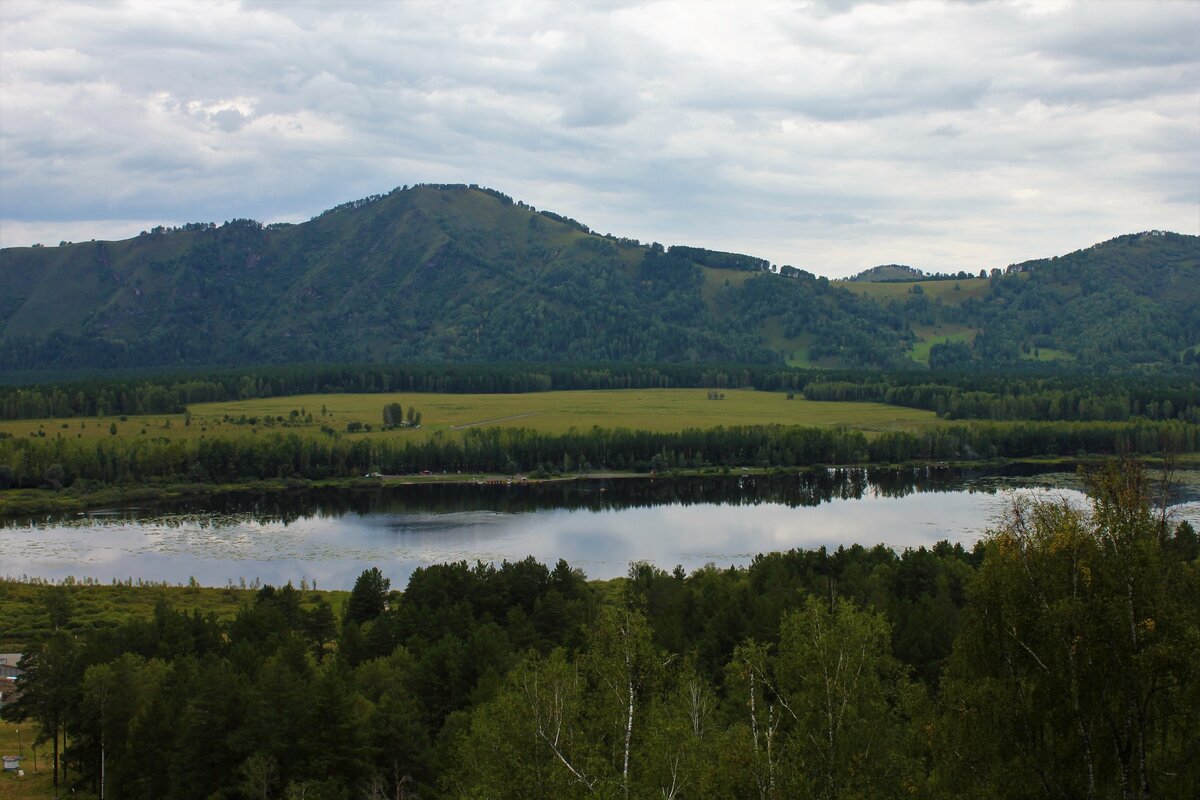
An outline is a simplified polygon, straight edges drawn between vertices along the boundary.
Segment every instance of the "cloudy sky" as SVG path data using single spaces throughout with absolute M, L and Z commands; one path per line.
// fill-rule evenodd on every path
M 1061 1 L 861 3 L 676 3 L 170 2 L 4 2 L 0 3 L 0 245 L 131 236 L 150 225 L 249 217 L 267 221 L 301 221 L 341 202 L 417 182 L 477 182 L 616 235 L 750 253 L 835 277 L 888 261 L 941 270 L 995 266 L 1073 250 L 1123 233 L 1158 228 L 1200 234 L 1200 2 Z

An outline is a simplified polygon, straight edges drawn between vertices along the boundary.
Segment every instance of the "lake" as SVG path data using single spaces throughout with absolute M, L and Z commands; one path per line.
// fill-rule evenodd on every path
M 401 588 L 417 566 L 460 560 L 517 560 L 530 555 L 551 565 L 561 558 L 599 580 L 624 575 L 632 561 L 649 561 L 665 569 L 747 564 L 755 554 L 789 549 L 883 544 L 896 549 L 931 545 L 944 539 L 970 548 L 1020 495 L 1060 496 L 1075 504 L 1085 502 L 1080 479 L 1070 468 L 1019 464 L 987 469 L 948 467 L 816 470 L 785 474 L 666 479 L 630 478 L 515 485 L 438 484 L 390 486 L 378 489 L 232 495 L 214 499 L 0 523 L 0 576 L 53 579 L 136 580 L 216 586 L 307 581 L 324 589 L 348 589 L 362 570 L 376 565 Z M 1172 513 L 1200 527 L 1200 471 L 1179 473 Z

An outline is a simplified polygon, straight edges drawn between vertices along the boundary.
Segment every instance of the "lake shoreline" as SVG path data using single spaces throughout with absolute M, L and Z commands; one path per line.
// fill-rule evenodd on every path
M 801 467 L 716 467 L 675 469 L 659 472 L 605 471 L 536 477 L 521 475 L 474 473 L 467 474 L 375 475 L 351 478 L 315 479 L 286 478 L 223 484 L 184 483 L 156 485 L 109 486 L 86 492 L 74 492 L 70 489 L 12 489 L 0 491 L 0 520 L 51 514 L 85 513 L 123 508 L 142 503 L 200 500 L 238 494 L 283 494 L 318 489 L 357 491 L 379 491 L 391 487 L 417 485 L 480 485 L 533 486 L 601 480 L 640 480 L 798 474 L 827 469 L 910 469 L 927 467 L 952 468 L 997 468 L 1011 465 L 1052 466 L 1098 465 L 1114 460 L 1114 456 L 1093 455 L 961 460 L 920 460 L 892 463 L 817 464 Z M 1200 452 L 1174 457 L 1175 468 L 1200 468 Z M 1162 457 L 1140 457 L 1139 461 L 1153 469 L 1164 464 Z

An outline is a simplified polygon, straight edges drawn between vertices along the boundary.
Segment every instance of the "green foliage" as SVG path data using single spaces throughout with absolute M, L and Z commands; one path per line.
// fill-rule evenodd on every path
M 1200 319 L 1194 311 L 1200 304 L 1200 289 L 1193 277 L 1200 266 L 1200 238 L 1154 231 L 1123 236 L 1061 257 L 1020 264 L 1009 274 L 991 279 L 986 297 L 966 300 L 956 309 L 942 308 L 942 319 L 964 323 L 981 331 L 968 351 L 949 345 L 935 345 L 930 351 L 930 366 L 994 369 L 997 364 L 1016 362 L 1036 348 L 1064 351 L 1079 361 L 1094 365 L 1180 364 L 1180 354 L 1200 340 Z
M 28 650 L 17 664 L 23 671 L 17 684 L 17 698 L 3 706 L 2 713 L 4 719 L 13 721 L 30 720 L 38 724 L 39 732 L 33 744 L 50 743 L 52 756 L 50 762 L 56 794 L 60 783 L 60 774 L 66 773 L 66 764 L 59 759 L 65 745 L 69 720 L 79 699 L 82 670 L 78 644 L 72 636 L 65 631 L 58 631 Z
M 803 387 L 807 400 L 839 401 L 872 401 L 930 410 L 948 419 L 1039 420 L 1099 420 L 1120 421 L 1138 417 L 1200 422 L 1200 383 L 1187 375 L 1107 375 L 1099 378 L 1085 375 L 1029 376 L 943 373 L 932 379 L 929 375 L 909 372 L 875 375 L 853 373 L 810 379 Z
M 689 288 L 638 274 L 638 264 L 656 250 L 595 235 L 572 220 L 501 200 L 495 193 L 464 186 L 422 186 L 349 205 L 300 225 L 266 229 L 248 222 L 54 250 L 6 249 L 0 256 L 0 369 L 55 367 L 122 367 L 160 365 L 429 360 L 777 361 L 753 335 L 745 335 L 707 314 L 695 281 Z
M 102 416 L 108 414 L 184 413 L 189 404 L 252 399 L 302 394 L 424 392 L 467 394 L 506 394 L 579 389 L 716 388 L 802 388 L 808 376 L 802 371 L 750 364 L 638 364 L 606 363 L 522 364 L 441 364 L 260 367 L 248 370 L 164 372 L 133 378 L 118 370 L 85 380 L 65 376 L 64 382 L 0 387 L 0 419 L 26 419 L 48 417 Z M 45 381 L 48 373 L 23 373 L 32 379 Z
M 346 204 L 299 225 L 264 226 L 252 220 L 155 229 L 135 239 L 51 248 L 5 248 L 0 256 L 0 369 L 104 369 L 219 364 L 565 361 L 668 363 L 731 362 L 782 365 L 784 354 L 804 348 L 808 360 L 828 365 L 886 367 L 909 362 L 918 327 L 946 323 L 977 333 L 972 343 L 934 343 L 928 357 L 935 366 L 993 369 L 1058 352 L 1083 365 L 1195 364 L 1200 296 L 1191 274 L 1200 262 L 1196 237 L 1153 233 L 1128 236 L 1055 259 L 1020 264 L 953 302 L 919 284 L 900 298 L 858 289 L 889 284 L 842 284 L 788 266 L 776 275 L 762 258 L 682 246 L 664 247 L 598 235 L 569 217 L 535 210 L 494 191 L 463 185 L 409 187 Z M 714 294 L 708 279 L 728 274 L 736 279 Z
M 552 464 L 588 464 L 595 469 L 634 470 L 719 466 L 792 467 L 818 464 L 895 463 L 916 459 L 967 459 L 1053 455 L 1185 452 L 1200 451 L 1200 426 L 1179 421 L 1137 420 L 1125 423 L 979 423 L 931 428 L 920 432 L 890 432 L 871 438 L 858 430 L 791 426 L 737 426 L 667 432 L 594 429 L 555 435 L 524 429 L 470 428 L 459 437 L 432 437 L 422 440 L 306 437 L 277 433 L 232 438 L 72 440 L 68 439 L 14 438 L 0 440 L 0 465 L 8 465 L 6 481 L 19 490 L 46 486 L 48 474 L 64 488 L 62 494 L 91 491 L 102 485 L 166 484 L 205 480 L 225 485 L 263 479 L 311 479 L 344 478 L 376 471 L 397 474 L 437 471 L 497 474 Z M 20 508 L 21 495 L 11 489 L 0 500 L 15 496 L 13 512 Z
M 751 641 L 736 648 L 728 668 L 727 686 L 732 696 L 741 697 L 747 725 L 741 729 L 750 736 L 744 746 L 752 753 L 751 771 L 761 796 L 820 798 L 899 796 L 923 783 L 918 748 L 907 741 L 913 735 L 908 715 L 920 705 L 920 693 L 905 680 L 904 672 L 888 651 L 888 626 L 881 615 L 858 609 L 846 600 L 828 601 L 809 596 L 800 609 L 786 613 L 782 620 L 776 656 Z
M 345 618 L 348 623 L 361 624 L 377 618 L 385 609 L 391 580 L 385 577 L 377 567 L 366 570 L 357 578 L 345 608 Z
M 1200 644 L 1200 573 L 1169 546 L 1165 518 L 1151 510 L 1143 474 L 1135 463 L 1122 463 L 1094 476 L 1090 513 L 1056 501 L 1015 502 L 1002 528 L 988 541 L 985 561 L 970 590 L 971 605 L 947 675 L 943 779 L 948 790 L 998 798 L 1046 797 L 1133 798 L 1194 796 L 1200 785 L 1194 746 L 1200 735 L 1200 692 L 1195 655 Z
M 667 254 L 682 260 L 687 260 L 706 267 L 756 272 L 765 272 L 770 270 L 770 265 L 767 260 L 742 254 L 708 250 L 700 248 L 676 245 L 667 249 Z
M 396 427 L 403 423 L 403 406 L 399 402 L 386 404 L 383 409 L 383 425 L 386 427 Z

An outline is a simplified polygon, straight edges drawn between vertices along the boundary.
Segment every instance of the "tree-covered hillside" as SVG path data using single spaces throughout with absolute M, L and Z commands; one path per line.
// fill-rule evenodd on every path
M 1200 335 L 1195 275 L 1200 260 L 1197 236 L 1131 236 L 1031 267 L 1010 277 L 968 280 L 951 295 L 948 281 L 906 284 L 843 284 L 749 256 L 682 246 L 666 247 L 595 233 L 573 219 L 530 207 L 492 190 L 458 185 L 405 188 L 340 206 L 300 225 L 262 225 L 250 219 L 153 229 L 131 240 L 0 250 L 0 370 L 152 367 L 316 362 L 515 361 L 752 363 L 892 367 L 926 361 L 946 365 L 1011 363 L 1050 355 L 1080 363 L 1176 363 L 1193 359 Z
M 931 363 L 943 366 L 956 365 L 964 359 L 987 364 L 1013 362 L 1045 349 L 1061 351 L 1066 357 L 1095 364 L 1196 363 L 1200 332 L 1200 238 L 1170 233 L 1152 232 L 1125 236 L 1057 258 L 1019 264 L 1017 271 L 992 279 L 990 292 L 984 297 L 963 302 L 963 319 L 981 332 L 969 350 L 945 346 L 931 352 Z
M 1011 371 L 1015 368 L 1111 370 L 1134 366 L 1185 367 L 1200 361 L 1200 237 L 1155 231 L 1126 235 L 1059 257 L 1030 261 L 973 275 L 969 272 L 873 282 L 856 279 L 839 283 L 865 299 L 879 304 L 894 316 L 902 319 L 913 335 L 910 357 L 935 369 Z

